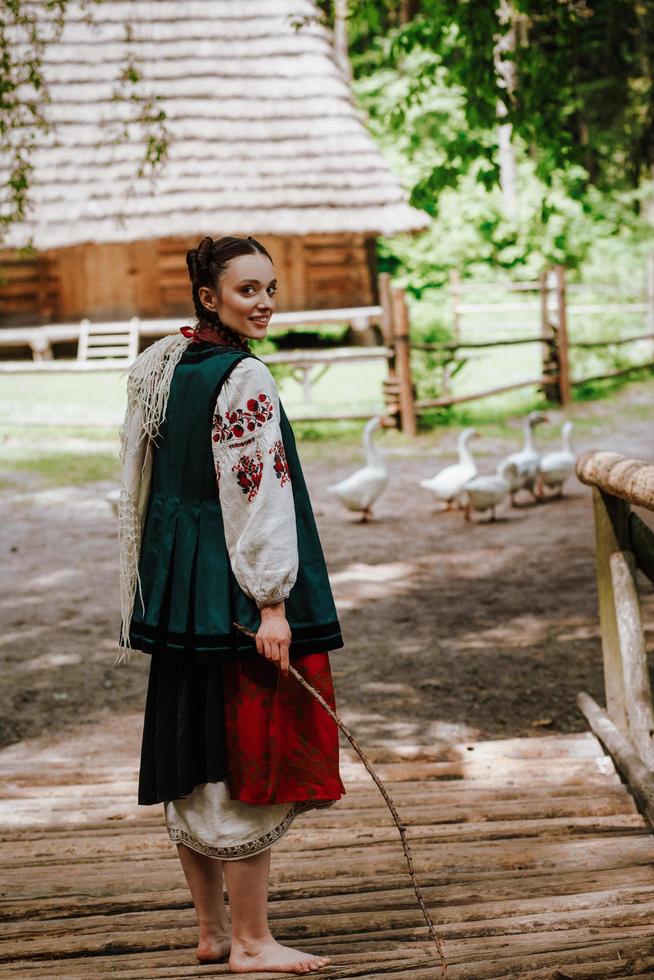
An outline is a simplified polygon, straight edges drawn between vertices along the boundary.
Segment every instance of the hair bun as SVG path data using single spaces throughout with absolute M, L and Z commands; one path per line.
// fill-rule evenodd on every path
M 197 280 L 198 276 L 197 249 L 193 248 L 187 251 L 186 256 L 186 262 L 190 279 L 193 284 Z
M 214 247 L 214 242 L 212 238 L 207 236 L 200 242 L 197 248 L 197 263 L 200 270 L 205 271 L 209 269 Z

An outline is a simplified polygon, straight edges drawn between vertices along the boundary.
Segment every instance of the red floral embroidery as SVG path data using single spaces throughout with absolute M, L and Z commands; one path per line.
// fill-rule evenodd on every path
M 273 453 L 275 474 L 280 481 L 280 485 L 283 486 L 290 480 L 290 474 L 282 440 L 278 439 L 268 451 L 271 455 Z
M 248 433 L 261 426 L 273 416 L 273 408 L 269 396 L 262 392 L 255 398 L 248 399 L 245 408 L 239 407 L 233 411 L 224 413 L 223 418 L 217 413 L 213 415 L 212 426 L 212 440 L 225 442 L 241 438 Z
M 257 495 L 261 480 L 263 468 L 262 453 L 257 448 L 256 453 L 256 458 L 245 454 L 241 456 L 232 468 L 232 472 L 236 473 L 237 482 L 245 495 L 246 493 L 249 502 Z

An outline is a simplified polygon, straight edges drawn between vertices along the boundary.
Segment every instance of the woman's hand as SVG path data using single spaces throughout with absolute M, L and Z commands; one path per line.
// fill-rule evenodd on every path
M 289 648 L 291 640 L 291 630 L 285 615 L 285 604 L 282 600 L 272 605 L 265 606 L 260 609 L 261 623 L 256 635 L 256 643 L 257 651 L 271 661 L 278 665 L 284 676 L 289 674 Z

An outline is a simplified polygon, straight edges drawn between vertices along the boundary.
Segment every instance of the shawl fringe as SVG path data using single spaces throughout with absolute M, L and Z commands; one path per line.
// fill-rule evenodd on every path
M 175 368 L 192 339 L 181 333 L 163 338 L 151 345 L 137 357 L 127 372 L 127 406 L 120 432 L 120 458 L 122 465 L 122 482 L 118 507 L 118 529 L 120 560 L 120 599 L 121 609 L 120 650 L 113 664 L 127 664 L 132 650 L 129 634 L 130 623 L 137 590 L 143 604 L 142 588 L 138 568 L 143 527 L 147 505 L 152 467 L 152 450 L 164 419 Z

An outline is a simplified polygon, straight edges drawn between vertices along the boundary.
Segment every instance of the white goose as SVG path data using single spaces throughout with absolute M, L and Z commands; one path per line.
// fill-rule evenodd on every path
M 547 417 L 543 413 L 536 411 L 531 411 L 524 421 L 524 441 L 522 449 L 506 457 L 497 467 L 497 474 L 501 473 L 504 463 L 510 463 L 515 464 L 515 469 L 506 470 L 510 486 L 510 492 L 511 503 L 515 506 L 515 495 L 521 489 L 527 489 L 535 500 L 539 500 L 534 490 L 538 472 L 538 468 L 542 453 L 537 448 L 534 441 L 533 428 L 537 425 L 547 421 Z
M 420 486 L 429 491 L 439 500 L 447 504 L 446 509 L 450 509 L 458 496 L 463 485 L 477 474 L 477 467 L 470 451 L 468 444 L 471 439 L 479 435 L 476 429 L 468 427 L 459 434 L 457 445 L 459 459 L 457 463 L 447 466 L 430 479 L 420 480 Z
M 336 496 L 348 510 L 362 512 L 361 520 L 365 522 L 372 516 L 371 506 L 384 489 L 389 479 L 389 472 L 383 456 L 373 443 L 373 432 L 381 426 L 381 416 L 375 416 L 366 423 L 363 433 L 363 443 L 366 459 L 366 466 L 359 469 L 338 483 L 327 487 L 328 492 Z
M 462 488 L 462 492 L 465 496 L 464 514 L 466 521 L 471 521 L 471 510 L 482 513 L 490 509 L 490 521 L 495 520 L 495 507 L 503 501 L 511 490 L 511 480 L 517 477 L 517 467 L 515 463 L 506 459 L 499 467 L 499 473 L 479 475 L 466 482 Z
M 115 515 L 118 516 L 118 503 L 119 505 L 121 491 L 119 487 L 111 490 L 106 493 L 105 498 L 110 504 Z
M 576 457 L 571 447 L 570 439 L 573 426 L 572 422 L 566 421 L 562 428 L 562 449 L 544 454 L 541 458 L 538 470 L 538 488 L 543 495 L 545 495 L 544 487 L 556 491 L 549 496 L 563 496 L 563 486 L 567 478 L 575 471 Z

